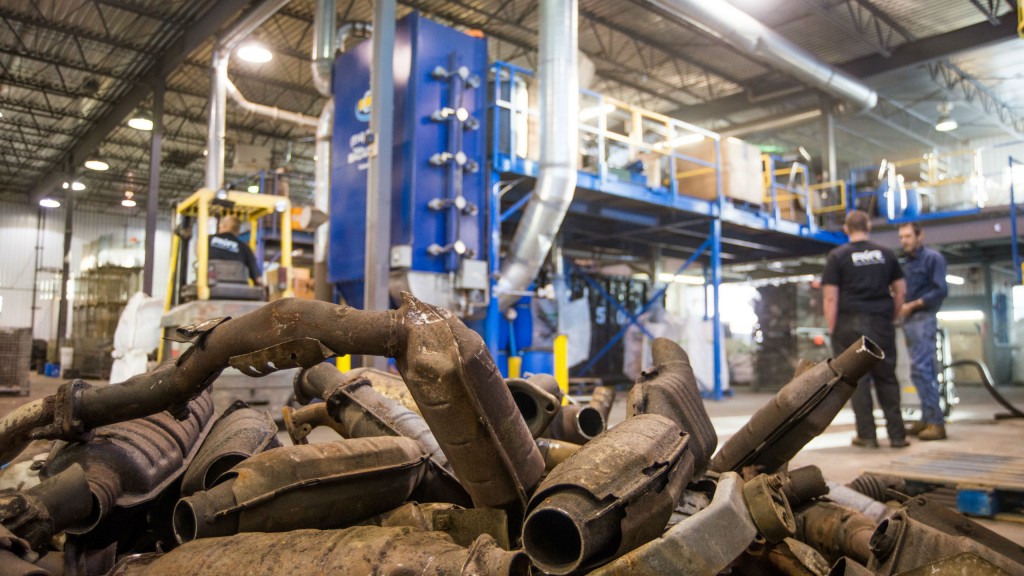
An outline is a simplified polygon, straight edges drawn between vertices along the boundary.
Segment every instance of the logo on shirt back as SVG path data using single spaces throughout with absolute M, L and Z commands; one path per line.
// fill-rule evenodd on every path
M 219 248 L 234 253 L 239 253 L 238 243 L 218 236 L 213 236 L 210 240 L 210 246 L 214 248 Z
M 860 252 L 855 252 L 851 253 L 852 263 L 856 266 L 862 266 L 878 264 L 885 264 L 885 258 L 881 250 L 876 249 L 874 250 L 867 250 Z

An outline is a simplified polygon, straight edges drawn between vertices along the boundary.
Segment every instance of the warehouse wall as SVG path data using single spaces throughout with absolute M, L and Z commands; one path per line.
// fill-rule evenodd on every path
M 982 147 L 981 158 L 981 170 L 986 180 L 986 189 L 988 197 L 987 205 L 993 206 L 1009 204 L 1009 176 L 1008 158 L 1012 156 L 1019 161 L 1024 162 L 1024 143 L 1008 141 L 1008 137 L 1000 136 L 986 139 L 975 140 L 970 143 L 970 148 Z M 1024 169 L 1018 168 L 1016 186 L 1017 202 L 1021 203 L 1024 199 Z
M 44 228 L 40 245 L 42 259 L 38 282 L 36 321 L 33 327 L 34 337 L 49 340 L 56 338 L 56 322 L 60 290 L 59 277 L 63 256 L 64 208 L 41 210 L 31 205 L 0 202 L 0 247 L 4 247 L 4 257 L 0 262 L 0 297 L 2 301 L 0 312 L 0 327 L 28 327 L 31 322 L 32 294 L 37 242 L 37 219 L 41 211 L 44 218 Z M 72 277 L 78 272 L 83 246 L 105 234 L 111 234 L 127 243 L 135 241 L 142 243 L 145 237 L 145 218 L 142 212 L 104 213 L 76 210 L 74 214 L 74 225 L 71 256 Z M 154 276 L 154 295 L 162 298 L 165 292 L 169 265 L 170 235 L 169 218 L 165 216 L 158 224 Z M 74 320 L 73 314 L 69 314 L 69 331 Z

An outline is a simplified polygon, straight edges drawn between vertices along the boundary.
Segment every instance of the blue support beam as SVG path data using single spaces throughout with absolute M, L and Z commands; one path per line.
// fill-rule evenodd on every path
M 1012 254 L 1017 284 L 1022 284 L 1022 275 L 1021 264 L 1019 256 L 1017 219 L 1017 206 L 1015 201 L 1014 170 L 1015 165 L 1024 166 L 1024 164 L 1011 156 L 1008 161 L 1010 172 L 1010 215 L 1012 246 Z

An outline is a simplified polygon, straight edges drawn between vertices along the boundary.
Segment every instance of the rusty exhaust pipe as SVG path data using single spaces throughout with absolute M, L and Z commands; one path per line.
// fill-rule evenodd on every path
M 265 411 L 252 409 L 242 401 L 236 401 L 222 416 L 215 421 L 211 430 L 195 457 L 189 465 L 182 479 L 181 496 L 187 496 L 199 491 L 211 488 L 220 476 L 235 466 L 253 455 L 281 446 L 277 438 L 278 428 L 270 414 Z
M 85 472 L 80 464 L 74 463 L 64 470 L 23 491 L 0 492 L 0 524 L 29 543 L 33 551 L 42 552 L 53 536 L 90 515 L 92 511 L 92 496 Z
M 81 465 L 85 472 L 91 495 L 91 514 L 65 527 L 68 533 L 78 535 L 89 533 L 116 508 L 130 508 L 149 502 L 180 477 L 199 449 L 210 428 L 213 411 L 212 395 L 208 390 L 187 405 L 189 416 L 183 420 L 177 420 L 165 412 L 96 429 L 92 441 L 67 445 L 55 455 L 41 472 L 41 476 L 53 477 L 74 466 Z
M 543 472 L 544 463 L 481 337 L 447 311 L 423 303 L 404 293 L 402 307 L 393 311 L 361 311 L 312 300 L 282 299 L 235 319 L 218 319 L 178 329 L 178 337 L 193 344 L 176 362 L 132 378 L 119 385 L 93 388 L 79 380 L 62 386 L 58 393 L 0 419 L 0 463 L 5 463 L 20 452 L 31 438 L 61 438 L 74 441 L 95 427 L 168 409 L 180 417 L 186 401 L 206 389 L 228 364 L 248 374 L 260 375 L 284 368 L 313 366 L 331 355 L 350 353 L 394 357 L 406 383 L 460 480 L 479 506 L 521 509 Z
M 817 502 L 804 507 L 796 512 L 797 530 L 797 538 L 819 551 L 831 564 L 846 556 L 862 564 L 867 564 L 871 554 L 870 541 L 877 524 L 865 515 L 831 502 Z
M 684 458 L 688 440 L 675 423 L 659 415 L 645 414 L 625 421 L 582 447 L 578 452 L 551 471 L 531 498 L 523 530 L 523 548 L 537 567 L 552 574 L 566 574 L 602 564 L 661 534 L 682 491 L 692 475 L 692 459 Z
M 154 554 L 124 558 L 114 568 L 108 576 L 179 576 L 241 574 L 330 574 L 334 576 L 364 576 L 370 574 L 408 574 L 440 576 L 527 576 L 530 572 L 529 561 L 522 552 L 509 552 L 498 547 L 490 536 L 482 535 L 467 549 L 455 544 L 448 535 L 438 532 L 424 532 L 406 527 L 359 526 L 341 530 L 297 530 L 285 533 L 245 533 L 227 537 L 202 539 L 191 542 L 161 556 Z
M 420 411 L 401 376 L 374 368 L 360 367 L 341 373 L 344 381 L 350 381 L 358 378 L 368 380 L 377 392 L 398 402 L 408 409 L 419 415 Z M 306 406 L 314 400 L 323 399 L 326 392 L 331 388 L 337 385 L 338 380 L 328 375 L 323 371 L 315 371 L 301 370 L 295 377 L 293 386 L 297 402 Z
M 348 438 L 348 432 L 344 424 L 335 420 L 328 412 L 326 402 L 316 402 L 297 409 L 287 406 L 282 407 L 282 419 L 293 445 L 305 445 L 309 443 L 307 438 L 315 428 L 322 427 L 330 428 L 343 438 Z
M 598 410 L 605 422 L 607 422 L 616 397 L 616 390 L 614 386 L 596 386 L 593 391 L 588 406 Z
M 627 404 L 627 418 L 646 413 L 663 415 L 673 421 L 685 432 L 692 436 L 688 450 L 694 455 L 698 475 L 702 474 L 717 446 L 717 435 L 706 411 L 686 352 L 674 341 L 664 338 L 656 338 L 651 345 L 653 368 L 643 373 L 629 393 Z
M 542 435 L 547 438 L 561 440 L 581 445 L 586 444 L 606 430 L 606 422 L 598 410 L 592 407 L 575 404 L 571 404 L 562 407 L 547 429 Z
M 769 403 L 756 412 L 744 427 L 728 440 L 711 462 L 710 469 L 720 472 L 740 471 L 747 466 L 758 466 L 769 472 L 777 470 L 830 424 L 836 415 L 853 393 L 859 380 L 876 364 L 884 358 L 884 352 L 869 339 L 862 337 L 837 357 L 818 364 L 784 386 Z
M 225 474 L 223 481 L 211 489 L 180 500 L 174 510 L 173 521 L 175 535 L 182 544 L 198 538 L 230 535 L 239 532 L 278 532 L 312 527 L 334 528 L 366 518 L 396 507 L 407 500 L 423 476 L 426 459 L 416 441 L 399 437 L 378 437 L 347 440 L 331 443 L 284 447 L 253 456 Z
M 556 466 L 580 450 L 581 445 L 564 441 L 545 438 L 538 438 L 537 443 L 545 463 L 545 471 L 549 472 Z
M 560 400 L 533 382 L 526 379 L 514 378 L 506 381 L 514 402 L 519 412 L 526 423 L 532 437 L 536 439 L 547 429 L 560 410 Z

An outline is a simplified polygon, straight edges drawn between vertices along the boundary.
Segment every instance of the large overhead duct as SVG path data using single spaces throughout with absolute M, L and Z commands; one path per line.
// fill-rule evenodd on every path
M 226 128 L 226 103 L 228 88 L 227 70 L 231 51 L 245 38 L 286 4 L 289 0 L 267 0 L 257 4 L 239 18 L 229 30 L 219 37 L 213 51 L 212 61 L 211 96 L 208 132 L 207 163 L 205 177 L 205 187 L 216 190 L 223 186 L 225 157 L 224 144 Z
M 539 40 L 540 125 L 541 137 L 540 162 L 536 187 L 513 238 L 508 257 L 503 264 L 496 292 L 503 310 L 514 304 L 533 280 L 552 245 L 557 232 L 572 200 L 577 180 L 578 48 L 578 0 L 541 0 Z
M 876 92 L 849 75 L 821 61 L 742 11 L 724 1 L 708 2 L 701 0 L 647 0 L 647 4 L 668 17 L 696 27 L 706 33 L 729 44 L 744 53 L 813 87 L 838 98 L 855 111 L 864 111 L 873 108 L 877 102 Z
M 320 122 L 316 117 L 282 109 L 278 107 L 251 102 L 236 87 L 227 76 L 227 70 L 224 66 L 223 71 L 225 76 L 223 80 L 226 91 L 239 106 L 248 111 L 278 121 L 292 123 L 305 128 L 313 128 L 319 130 Z

